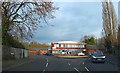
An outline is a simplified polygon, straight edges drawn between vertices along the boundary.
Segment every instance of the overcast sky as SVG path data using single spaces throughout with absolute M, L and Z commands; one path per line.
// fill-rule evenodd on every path
M 57 2 L 53 4 L 55 5 L 53 6 L 59 7 L 59 10 L 52 14 L 57 18 L 51 20 L 50 18 L 49 23 L 50 25 L 54 25 L 54 27 L 50 26 L 48 26 L 44 23 L 40 23 L 46 26 L 43 26 L 45 27 L 40 28 L 35 32 L 33 40 L 34 40 L 40 43 L 48 43 L 60 41 L 79 41 L 83 36 L 88 35 L 93 35 L 97 38 L 100 38 L 101 37 L 102 25 L 103 25 L 102 20 L 102 7 L 101 2 Z M 114 3 L 114 7 L 117 14 L 118 11 L 118 4 L 116 3 Z

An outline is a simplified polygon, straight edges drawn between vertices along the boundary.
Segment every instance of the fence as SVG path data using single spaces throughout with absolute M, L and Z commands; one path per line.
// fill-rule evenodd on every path
M 49 51 L 47 50 L 33 50 L 35 51 L 29 50 L 29 55 L 44 55 Z
M 100 46 L 96 45 L 87 45 L 86 49 L 87 47 L 87 53 L 89 54 L 95 51 L 101 51 L 105 53 L 106 51 L 105 47 L 103 46 L 105 45 L 98 45 Z
M 4 46 L 2 46 L 2 56 L 3 60 L 6 60 L 14 58 L 14 59 L 18 59 L 27 58 L 29 55 L 28 51 L 29 53 L 29 51 L 24 49 L 16 48 Z

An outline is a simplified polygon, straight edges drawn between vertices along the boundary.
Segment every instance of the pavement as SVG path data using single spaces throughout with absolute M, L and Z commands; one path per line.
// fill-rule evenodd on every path
M 2 61 L 0 61 L 0 73 L 2 72 Z
M 107 53 L 105 54 L 106 56 L 106 61 L 114 65 L 119 66 L 120 66 L 119 63 L 120 65 L 118 57 L 113 55 L 111 55 Z
M 2 46 L 0 44 L 0 73 L 2 72 Z M 1 44 L 1 40 L 0 42 Z
M 28 57 L 30 58 L 18 59 L 14 60 L 2 61 L 2 71 L 6 71 L 10 69 L 21 65 L 32 61 L 38 56 L 33 56 L 35 55 Z

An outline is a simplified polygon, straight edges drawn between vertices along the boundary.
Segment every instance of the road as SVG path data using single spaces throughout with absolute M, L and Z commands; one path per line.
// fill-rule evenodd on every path
M 66 61 L 72 65 L 77 69 L 80 71 L 89 71 L 87 72 L 96 71 L 118 71 L 118 66 L 112 64 L 108 62 L 102 63 L 93 63 L 90 58 L 80 58 L 76 59 L 65 59 Z
M 118 71 L 118 67 L 117 66 L 112 64 L 108 62 L 102 63 L 92 63 L 90 58 L 69 58 L 71 59 L 65 58 L 60 58 L 53 56 L 34 56 L 37 57 L 33 60 L 29 62 L 29 61 L 26 63 L 16 67 L 10 69 L 7 71 L 39 71 L 43 73 L 45 73 L 51 71 L 62 71 L 60 72 L 65 71 L 79 73 L 86 72 L 91 73 L 93 71 Z

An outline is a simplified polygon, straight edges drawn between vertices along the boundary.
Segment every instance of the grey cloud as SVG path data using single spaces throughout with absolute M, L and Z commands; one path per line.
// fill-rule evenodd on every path
M 95 34 L 95 36 L 99 36 L 101 34 L 96 34 L 98 32 L 98 33 L 102 32 L 97 30 L 100 28 L 102 28 L 102 8 L 101 3 L 92 2 L 84 3 L 78 3 L 80 2 L 76 3 L 70 2 L 71 3 L 67 2 L 69 3 L 65 2 L 67 3 L 57 3 L 57 5 L 61 7 L 60 8 L 54 15 L 56 16 L 56 18 L 52 20 L 50 18 L 49 23 L 52 25 L 54 25 L 54 27 L 46 26 L 42 28 L 37 30 L 34 36 L 34 40 L 39 41 L 37 42 L 45 43 L 49 42 L 65 40 L 74 41 L 79 41 L 84 35 L 88 35 L 92 33 L 96 33 Z M 95 32 L 96 30 L 97 32 Z

